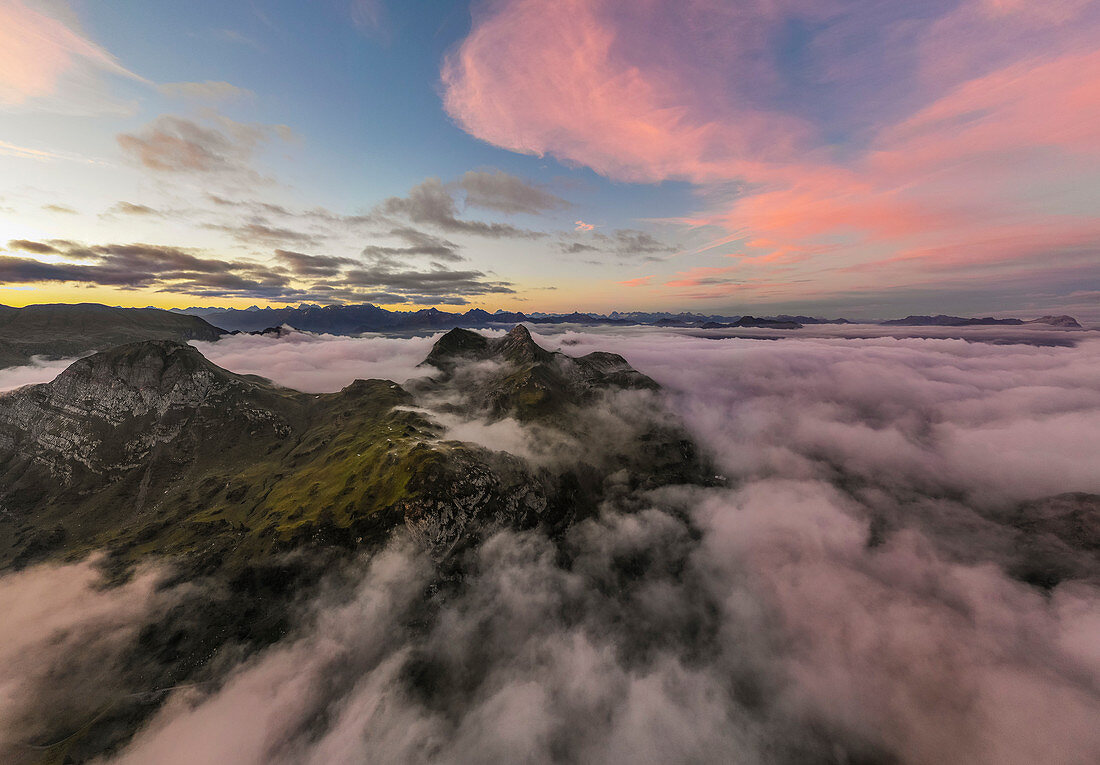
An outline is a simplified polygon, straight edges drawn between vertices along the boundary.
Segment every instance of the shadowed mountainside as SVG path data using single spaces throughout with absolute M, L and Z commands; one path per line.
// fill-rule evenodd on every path
M 225 333 L 202 318 L 153 308 L 118 308 L 95 304 L 44 304 L 15 308 L 0 305 L 0 367 L 27 364 L 33 356 L 61 358 L 77 356 L 127 343 L 145 340 L 216 340 Z
M 975 326 L 1016 326 L 1028 324 L 1048 325 L 1054 327 L 1074 329 L 1080 329 L 1081 325 L 1073 317 L 1066 315 L 1049 315 L 1030 320 L 1024 320 L 1017 318 L 996 318 L 990 317 L 970 318 L 946 315 L 935 316 L 923 315 L 911 315 L 904 318 L 882 321 L 883 326 L 937 326 L 952 327 Z

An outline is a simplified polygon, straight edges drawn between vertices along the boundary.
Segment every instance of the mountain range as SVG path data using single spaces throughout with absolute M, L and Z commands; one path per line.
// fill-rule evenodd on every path
M 522 323 L 660 327 L 711 330 L 752 328 L 795 330 L 809 325 L 854 323 L 842 318 L 824 319 L 801 315 L 783 315 L 767 317 L 633 312 L 551 314 L 472 310 L 460 314 L 432 309 L 413 311 L 390 311 L 371 304 L 238 309 L 214 308 L 163 309 L 110 307 L 96 304 L 44 304 L 15 308 L 0 305 L 0 368 L 31 363 L 35 357 L 69 358 L 140 340 L 211 341 L 234 332 L 260 332 L 286 326 L 309 332 L 348 335 L 369 332 L 397 333 L 447 330 L 453 327 L 500 329 Z M 1045 316 L 1028 321 L 1014 318 L 974 318 L 916 315 L 880 322 L 887 326 L 918 326 L 1046 325 L 1066 329 L 1078 329 L 1082 326 L 1071 316 Z
M 850 323 L 844 319 L 825 320 L 806 316 L 784 316 L 760 318 L 751 316 L 704 315 L 691 313 L 641 312 L 598 314 L 575 312 L 562 314 L 530 313 L 499 311 L 492 313 L 477 308 L 462 313 L 441 311 L 434 308 L 411 311 L 390 311 L 371 304 L 355 304 L 322 306 L 304 304 L 297 307 L 233 309 L 223 308 L 199 308 L 171 309 L 176 312 L 199 316 L 218 326 L 231 331 L 253 331 L 286 324 L 305 331 L 339 334 L 351 334 L 370 331 L 397 331 L 455 327 L 486 327 L 516 324 L 522 322 L 534 324 L 627 325 L 644 325 L 717 328 L 754 326 L 778 329 L 793 329 L 806 324 L 833 323 Z
M 371 331 L 390 331 L 511 325 L 523 322 L 534 324 L 623 325 L 646 325 L 711 329 L 757 327 L 773 329 L 796 329 L 808 325 L 855 323 L 845 318 L 827 319 L 803 315 L 754 316 L 656 312 L 615 312 L 604 314 L 574 312 L 563 314 L 529 313 L 499 311 L 492 313 L 477 308 L 462 313 L 441 311 L 434 308 L 415 311 L 390 311 L 371 304 L 355 304 L 322 306 L 304 304 L 297 307 L 233 309 L 223 308 L 188 308 L 171 310 L 201 317 L 226 330 L 253 331 L 286 324 L 300 330 L 338 334 L 352 334 Z M 880 322 L 886 325 L 920 326 L 1017 325 L 1032 323 L 1072 328 L 1081 326 L 1070 316 L 1045 316 L 1029 321 L 1013 318 L 1007 319 L 912 315 L 905 318 Z
M 1016 326 L 1028 324 L 1038 324 L 1066 328 L 1080 329 L 1081 325 L 1073 317 L 1065 315 L 1048 315 L 1030 320 L 1023 320 L 1016 318 L 996 318 L 992 317 L 974 318 L 968 318 L 946 315 L 929 316 L 925 315 L 911 315 L 901 319 L 887 320 L 880 323 L 886 326 L 942 326 L 949 327 L 972 326 Z

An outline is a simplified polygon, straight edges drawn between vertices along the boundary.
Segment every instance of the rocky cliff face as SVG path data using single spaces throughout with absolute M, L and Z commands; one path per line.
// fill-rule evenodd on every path
M 59 480 L 71 480 L 78 465 L 95 473 L 115 472 L 139 465 L 155 446 L 176 439 L 194 416 L 205 409 L 209 416 L 248 420 L 258 427 L 271 428 L 275 435 L 287 435 L 290 429 L 280 416 L 257 400 L 265 387 L 212 365 L 193 347 L 174 341 L 150 341 L 122 346 L 75 362 L 51 383 L 29 387 L 14 395 L 0 398 L 0 454 L 16 452 L 48 468 Z
M 409 486 L 409 496 L 398 505 L 406 526 L 416 540 L 439 558 L 446 558 L 465 542 L 478 537 L 482 531 L 503 527 L 522 528 L 555 522 L 549 514 L 561 512 L 556 482 L 544 475 L 537 475 L 520 460 L 503 455 L 491 456 L 463 450 L 451 452 L 448 459 L 436 462 Z

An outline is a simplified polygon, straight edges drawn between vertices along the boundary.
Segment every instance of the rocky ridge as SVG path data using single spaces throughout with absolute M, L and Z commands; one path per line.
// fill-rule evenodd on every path
M 491 339 L 470 330 L 453 329 L 440 338 L 422 364 L 440 370 L 441 374 L 417 386 L 420 391 L 437 391 L 449 389 L 459 397 L 467 410 L 495 419 L 508 416 L 524 421 L 561 417 L 565 407 L 585 405 L 607 390 L 657 390 L 659 386 L 650 378 L 636 371 L 618 354 L 596 351 L 580 357 L 545 350 L 535 342 L 527 328 L 521 324 L 501 338 Z

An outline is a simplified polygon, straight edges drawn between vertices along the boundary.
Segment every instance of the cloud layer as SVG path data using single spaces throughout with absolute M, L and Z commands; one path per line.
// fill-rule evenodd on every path
M 401 384 L 410 378 L 424 376 L 429 370 L 417 369 L 417 365 L 426 357 L 438 335 L 404 339 L 388 337 L 371 337 L 359 338 L 294 332 L 280 337 L 245 334 L 227 337 L 215 342 L 197 341 L 193 343 L 205 356 L 218 365 L 242 374 L 258 374 L 284 386 L 312 393 L 325 393 L 338 391 L 356 379 L 389 379 Z
M 354 588 L 326 590 L 289 638 L 240 665 L 219 688 L 181 688 L 114 762 L 423 762 L 656 762 L 1077 763 L 1100 757 L 1100 653 L 1100 570 L 1087 544 L 1100 544 L 1094 497 L 1072 536 L 1053 523 L 1060 506 L 1027 504 L 1063 492 L 1100 492 L 1100 470 L 1089 440 L 1100 424 L 1100 341 L 1086 336 L 1073 346 L 1052 347 L 922 338 L 705 339 L 650 329 L 564 330 L 538 339 L 573 354 L 614 350 L 663 384 L 668 404 L 712 456 L 729 485 L 712 488 L 674 488 L 613 502 L 555 543 L 537 533 L 500 533 L 474 553 L 463 586 L 434 590 L 430 564 L 400 539 L 362 566 Z M 364 372 L 400 380 L 431 340 L 304 338 L 244 336 L 202 347 L 217 363 L 316 391 L 336 389 Z M 1019 567 L 1052 550 L 1070 566 L 1059 579 L 1036 585 Z M 0 586 L 21 587 L 9 574 Z
M 437 261 L 461 261 L 454 243 L 408 228 L 393 229 L 388 235 L 402 240 L 408 246 L 392 247 L 372 244 L 363 248 L 361 258 L 303 253 L 286 247 L 313 243 L 313 237 L 291 229 L 277 228 L 254 222 L 229 226 L 212 225 L 254 245 L 276 245 L 271 263 L 246 258 L 231 260 L 211 256 L 202 250 L 144 243 L 87 245 L 69 240 L 9 240 L 8 250 L 52 257 L 49 261 L 32 257 L 0 254 L 0 283 L 21 284 L 65 283 L 114 286 L 125 289 L 153 288 L 159 291 L 209 298 L 241 297 L 265 300 L 330 303 L 349 302 L 464 304 L 469 296 L 514 293 L 511 281 L 487 278 L 484 272 L 472 269 L 454 270 Z M 409 262 L 423 256 L 431 258 L 426 267 Z

